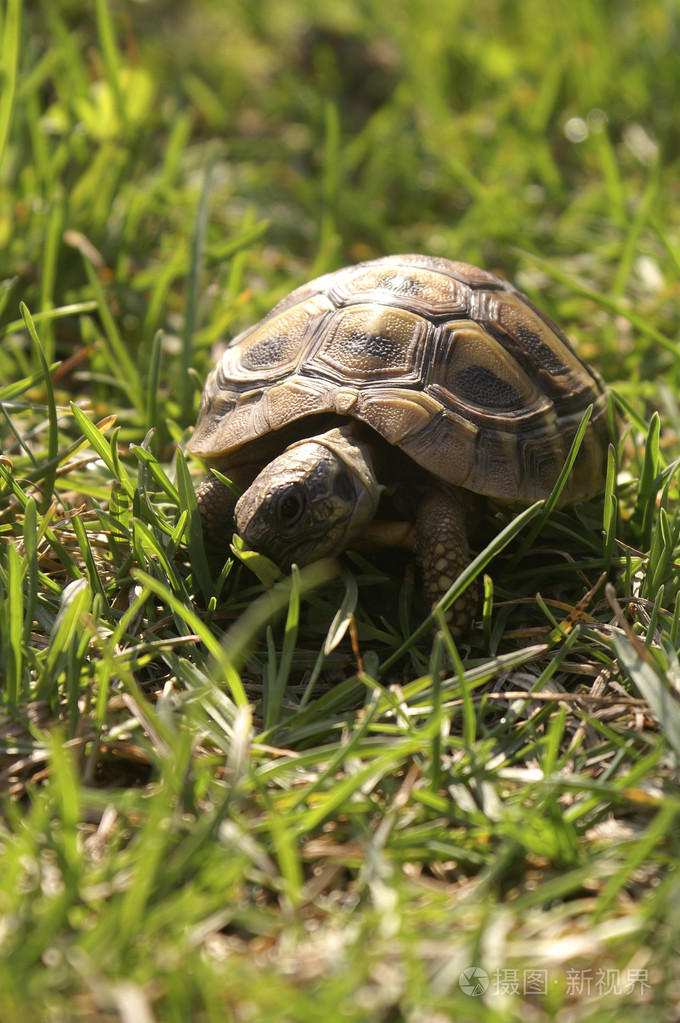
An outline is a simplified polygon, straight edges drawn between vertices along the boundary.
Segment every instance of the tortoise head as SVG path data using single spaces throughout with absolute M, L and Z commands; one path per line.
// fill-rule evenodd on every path
M 261 471 L 236 504 L 235 515 L 237 532 L 250 547 L 270 558 L 283 570 L 288 570 L 293 562 L 302 566 L 324 557 L 340 554 L 361 533 L 375 516 L 382 488 L 375 479 L 369 451 L 352 437 L 351 427 L 344 427 L 291 445 Z

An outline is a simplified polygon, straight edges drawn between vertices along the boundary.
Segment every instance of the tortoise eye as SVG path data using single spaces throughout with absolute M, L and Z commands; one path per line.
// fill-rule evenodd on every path
M 296 525 L 307 509 L 307 498 L 305 490 L 297 483 L 289 486 L 280 492 L 276 504 L 276 517 L 279 525 L 286 529 L 291 528 Z

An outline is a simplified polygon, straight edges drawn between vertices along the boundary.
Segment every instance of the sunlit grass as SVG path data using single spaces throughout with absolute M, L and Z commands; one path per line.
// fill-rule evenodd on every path
M 246 1020 L 610 1020 L 675 1019 L 677 1005 L 680 620 L 679 576 L 678 134 L 673 114 L 680 66 L 677 17 L 655 3 L 545 5 L 488 0 L 477 6 L 264 1 L 237 9 L 202 0 L 183 5 L 56 4 L 41 11 L 7 0 L 0 28 L 0 641 L 2 820 L 0 824 L 0 1015 L 1 1019 Z M 297 283 L 348 261 L 417 250 L 475 262 L 510 276 L 559 323 L 612 386 L 622 434 L 601 497 L 572 509 L 492 513 L 469 574 L 478 574 L 484 602 L 468 645 L 456 649 L 440 612 L 427 621 L 408 563 L 355 553 L 306 568 L 266 590 L 258 562 L 236 547 L 223 565 L 205 552 L 193 488 L 201 469 L 182 454 L 215 344 L 255 320 Z M 470 966 L 489 975 L 485 994 L 470 996 L 458 982 Z

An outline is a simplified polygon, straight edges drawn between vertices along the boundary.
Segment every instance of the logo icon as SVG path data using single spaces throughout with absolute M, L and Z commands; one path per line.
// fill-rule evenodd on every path
M 472 966 L 465 969 L 459 976 L 459 985 L 462 991 L 469 996 L 478 997 L 482 995 L 489 988 L 489 977 L 485 970 L 480 967 Z

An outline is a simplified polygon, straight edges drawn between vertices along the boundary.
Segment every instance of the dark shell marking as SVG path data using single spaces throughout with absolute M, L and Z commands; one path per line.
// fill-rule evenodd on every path
M 377 260 L 330 273 L 292 292 L 257 325 L 236 337 L 207 381 L 191 450 L 208 462 L 243 462 L 242 446 L 305 416 L 331 412 L 363 421 L 425 468 L 450 483 L 496 499 L 528 501 L 547 496 L 556 481 L 587 405 L 594 406 L 588 430 L 561 502 L 565 503 L 601 490 L 608 439 L 606 396 L 599 375 L 580 360 L 559 328 L 508 283 L 468 264 L 405 254 Z

